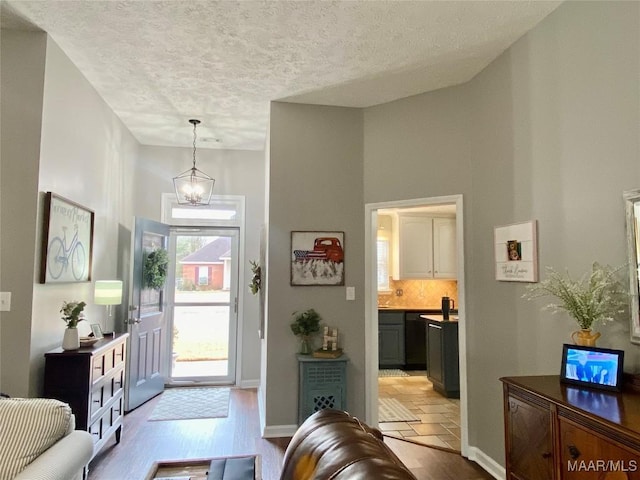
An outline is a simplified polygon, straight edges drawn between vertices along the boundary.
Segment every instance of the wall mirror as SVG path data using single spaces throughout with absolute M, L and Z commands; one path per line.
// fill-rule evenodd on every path
M 631 303 L 631 315 L 630 336 L 633 343 L 640 344 L 640 284 L 639 286 L 640 270 L 640 189 L 625 191 L 623 195 L 625 200 L 626 216 L 626 229 L 627 235 L 630 285 Z

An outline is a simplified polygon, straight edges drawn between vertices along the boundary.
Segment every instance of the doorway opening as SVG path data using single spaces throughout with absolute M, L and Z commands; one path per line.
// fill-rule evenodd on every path
M 168 308 L 171 321 L 170 350 L 172 354 L 169 378 L 169 384 L 180 384 L 185 383 L 234 384 L 238 309 L 238 229 L 171 228 L 169 240 L 170 264 L 175 265 L 173 286 L 168 293 Z
M 218 385 L 232 385 L 239 381 L 238 375 L 241 370 L 241 336 L 243 320 L 242 295 L 239 285 L 244 284 L 243 272 L 240 267 L 244 262 L 244 235 L 245 201 L 244 196 L 228 195 L 214 195 L 210 205 L 196 207 L 178 204 L 174 194 L 162 194 L 162 221 L 170 225 L 169 246 L 170 269 L 167 283 L 171 286 L 167 290 L 168 334 L 165 338 L 164 347 L 169 354 L 164 370 L 169 385 L 195 384 Z
M 463 213 L 462 195 L 449 196 L 370 204 L 366 205 L 365 230 L 366 234 L 365 251 L 366 258 L 365 273 L 365 311 L 367 319 L 365 337 L 367 347 L 365 355 L 367 370 L 365 382 L 367 394 L 366 403 L 366 415 L 368 422 L 379 425 L 379 399 L 392 397 L 394 391 L 414 392 L 415 398 L 425 396 L 423 415 L 418 412 L 416 425 L 424 423 L 430 424 L 413 428 L 410 424 L 406 425 L 408 430 L 397 432 L 399 436 L 432 437 L 438 442 L 436 430 L 444 437 L 453 433 L 457 434 L 457 439 L 450 437 L 453 442 L 447 446 L 460 450 L 464 456 L 468 449 L 466 369 L 466 352 Z M 435 300 L 419 305 L 420 309 L 432 305 L 434 312 L 439 309 L 440 295 L 444 296 L 454 289 L 458 317 L 459 385 L 460 399 L 439 398 L 427 378 L 426 371 L 412 370 L 407 377 L 394 380 L 380 378 L 380 353 L 384 354 L 385 364 L 393 355 L 393 349 L 386 344 L 379 346 L 381 327 L 385 333 L 394 327 L 391 311 L 399 311 L 399 316 L 404 316 L 403 307 L 411 309 L 412 305 L 403 305 L 402 292 L 398 292 L 398 284 L 392 281 L 385 285 L 383 276 L 392 276 L 392 270 L 380 277 L 380 258 L 390 254 L 383 246 L 382 255 L 377 254 L 380 250 L 380 239 L 386 235 L 379 235 L 378 227 L 385 224 L 385 219 L 378 216 L 391 212 L 410 209 L 416 213 L 422 209 L 426 211 L 446 206 L 453 215 L 455 254 L 456 261 L 454 286 L 448 285 L 450 274 L 439 279 L 419 281 L 410 288 L 416 287 L 418 295 L 437 295 L 437 304 L 431 305 Z M 379 314 L 379 300 L 385 317 L 383 322 L 390 324 L 380 327 Z M 417 403 L 408 405 L 417 411 L 422 404 Z M 379 296 L 379 288 L 384 290 L 386 285 L 387 293 Z M 435 422 L 444 413 L 448 413 L 448 417 Z M 439 288 L 445 288 L 443 292 L 433 292 Z M 409 228 L 423 228 L 413 225 Z M 427 405 L 441 405 L 435 408 Z M 454 430 L 447 432 L 445 427 Z M 424 443 L 428 443 L 428 439 L 424 438 Z M 398 361 L 399 368 L 403 361 Z

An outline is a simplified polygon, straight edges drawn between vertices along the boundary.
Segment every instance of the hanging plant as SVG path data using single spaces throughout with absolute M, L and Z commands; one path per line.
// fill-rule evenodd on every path
M 258 263 L 254 261 L 250 261 L 251 269 L 253 275 L 251 283 L 249 285 L 250 290 L 253 295 L 256 295 L 259 291 L 261 287 L 261 268 Z
M 145 260 L 143 274 L 143 283 L 144 287 L 159 290 L 165 285 L 168 268 L 168 255 L 165 249 L 160 248 L 147 254 Z

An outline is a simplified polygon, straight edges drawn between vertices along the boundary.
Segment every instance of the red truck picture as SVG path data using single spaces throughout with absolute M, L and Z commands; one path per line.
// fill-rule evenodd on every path
M 314 240 L 313 250 L 294 250 L 294 254 L 296 262 L 303 262 L 317 259 L 324 260 L 329 260 L 338 263 L 342 263 L 344 259 L 344 254 L 340 239 L 333 237 L 319 237 Z

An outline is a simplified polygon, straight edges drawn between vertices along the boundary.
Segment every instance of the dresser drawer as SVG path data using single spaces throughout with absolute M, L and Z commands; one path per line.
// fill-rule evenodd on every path
M 90 406 L 90 416 L 93 417 L 102 407 L 104 403 L 104 394 L 103 396 L 104 391 L 103 387 L 96 387 L 91 391 Z
M 105 370 L 105 354 L 100 355 L 92 356 L 91 365 L 91 380 L 93 384 L 97 383 L 104 376 Z

